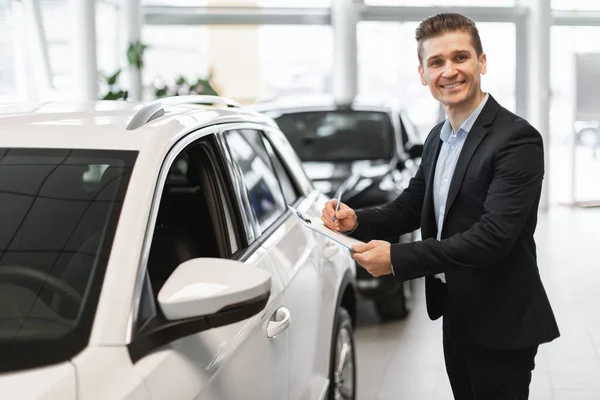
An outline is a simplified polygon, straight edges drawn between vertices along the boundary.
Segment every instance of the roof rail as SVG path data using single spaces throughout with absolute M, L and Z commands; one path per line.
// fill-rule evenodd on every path
M 224 97 L 208 95 L 189 95 L 185 96 L 175 96 L 156 100 L 146 105 L 136 113 L 126 128 L 128 130 L 134 130 L 163 115 L 165 112 L 164 107 L 183 104 L 223 104 L 229 107 L 233 107 L 237 108 L 242 107 L 241 104 L 233 100 Z

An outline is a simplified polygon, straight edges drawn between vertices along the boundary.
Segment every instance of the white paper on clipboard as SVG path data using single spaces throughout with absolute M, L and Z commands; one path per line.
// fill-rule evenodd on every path
M 288 207 L 304 226 L 328 238 L 352 251 L 352 246 L 365 243 L 361 241 L 353 238 L 341 233 L 331 230 L 324 225 L 320 217 L 316 217 L 299 211 L 292 207 L 288 206 Z

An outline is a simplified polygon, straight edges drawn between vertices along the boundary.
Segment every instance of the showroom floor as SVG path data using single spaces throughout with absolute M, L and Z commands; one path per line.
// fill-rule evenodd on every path
M 562 336 L 554 342 L 540 346 L 532 381 L 530 400 L 600 400 L 600 256 L 600 209 L 574 209 L 556 206 L 549 214 L 541 213 L 537 231 L 538 257 L 542 278 L 554 309 Z M 426 314 L 422 278 L 416 282 L 416 299 L 413 313 L 406 321 L 382 324 L 378 321 L 371 303 L 362 300 L 359 309 L 358 327 L 356 334 L 358 381 L 358 400 L 449 400 L 453 398 L 445 371 L 441 345 L 441 321 L 430 322 Z

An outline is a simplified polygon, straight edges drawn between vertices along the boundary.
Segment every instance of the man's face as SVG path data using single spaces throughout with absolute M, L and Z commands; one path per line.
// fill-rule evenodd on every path
M 419 72 L 422 84 L 428 86 L 434 98 L 446 106 L 457 107 L 464 105 L 468 106 L 477 99 L 477 95 L 481 92 L 480 83 L 480 75 L 486 73 L 486 55 L 482 53 L 479 59 L 472 44 L 470 33 L 457 31 L 424 40 L 422 44 L 422 62 L 419 66 Z

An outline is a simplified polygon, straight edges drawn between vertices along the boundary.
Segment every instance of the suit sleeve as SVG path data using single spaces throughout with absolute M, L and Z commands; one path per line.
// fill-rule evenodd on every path
M 420 224 L 421 212 L 425 195 L 425 182 L 423 168 L 421 163 L 415 176 L 410 180 L 409 185 L 395 200 L 384 205 L 368 209 L 357 210 L 358 226 L 354 232 L 352 232 L 352 236 L 365 241 L 369 241 L 375 239 L 383 239 L 411 232 L 419 228 Z
M 434 160 L 435 153 L 434 139 L 439 137 L 439 131 L 443 123 L 442 121 L 430 131 L 424 143 L 424 151 L 421 163 L 415 175 L 410 181 L 408 187 L 393 201 L 381 206 L 357 210 L 358 226 L 350 235 L 365 242 L 372 240 L 384 240 L 388 238 L 402 235 L 419 229 L 426 188 L 426 181 L 424 167 L 426 160 Z
M 395 274 L 401 281 L 428 275 L 466 268 L 483 268 L 496 265 L 509 256 L 533 208 L 538 206 L 544 172 L 544 157 L 541 137 L 537 131 L 528 124 L 518 129 L 504 133 L 507 137 L 497 151 L 494 158 L 493 177 L 487 191 L 483 213 L 479 221 L 466 231 L 442 240 L 428 239 L 419 242 L 391 245 L 391 258 Z

